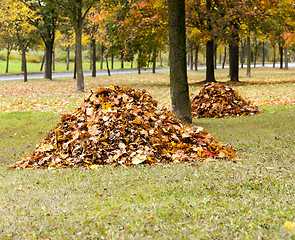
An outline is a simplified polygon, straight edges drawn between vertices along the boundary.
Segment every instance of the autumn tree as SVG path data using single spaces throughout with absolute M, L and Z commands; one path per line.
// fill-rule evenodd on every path
M 86 16 L 89 11 L 94 5 L 97 0 L 75 0 L 57 1 L 51 0 L 49 1 L 54 2 L 60 7 L 63 16 L 69 19 L 72 27 L 73 27 L 75 33 L 76 51 L 76 60 L 77 82 L 77 87 L 76 92 L 84 92 L 84 78 L 82 62 L 82 40 L 83 24 Z
M 40 0 L 36 1 L 26 0 L 19 0 L 22 2 L 33 11 L 38 14 L 38 18 L 30 19 L 32 25 L 34 25 L 36 29 L 36 33 L 41 37 L 44 43 L 45 47 L 45 57 L 44 78 L 47 79 L 52 79 L 53 50 L 56 34 L 57 29 L 62 20 L 61 19 L 60 13 L 57 6 L 55 2 L 50 0 Z
M 119 49 L 123 58 L 128 61 L 133 61 L 134 56 L 137 55 L 138 69 L 140 74 L 140 67 L 145 67 L 150 62 L 155 62 L 158 52 L 162 49 L 164 49 L 165 39 L 168 36 L 166 16 L 166 9 L 163 1 L 155 0 L 143 1 L 145 0 L 119 1 L 108 0 L 102 6 L 102 11 L 98 14 L 97 19 L 101 26 L 101 37 L 108 51 L 112 49 Z M 111 3 L 114 7 L 110 8 Z
M 186 123 L 192 123 L 191 106 L 189 96 L 189 91 L 187 78 L 186 55 L 186 40 L 185 17 L 185 0 L 168 0 L 169 27 L 170 56 L 170 89 L 172 108 L 174 114 L 182 121 Z
M 1 29 L 11 36 L 17 40 L 15 42 L 18 48 L 21 52 L 22 58 L 22 64 L 24 75 L 24 81 L 27 82 L 27 72 L 26 53 L 30 47 L 34 46 L 38 40 L 35 33 L 36 28 L 30 23 L 33 20 L 39 19 L 35 11 L 33 11 L 29 8 L 23 3 L 19 1 L 11 0 L 2 1 L 2 5 L 0 11 L 1 25 Z

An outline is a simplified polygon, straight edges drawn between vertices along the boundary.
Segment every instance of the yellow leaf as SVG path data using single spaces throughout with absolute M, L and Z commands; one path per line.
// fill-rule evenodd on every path
M 110 111 L 111 109 L 111 104 L 108 102 L 106 102 L 106 103 L 102 105 L 103 112 L 105 113 Z
M 54 149 L 54 146 L 50 144 L 42 144 L 44 145 L 40 146 L 38 150 L 41 152 L 43 152 L 50 151 Z
M 289 221 L 285 222 L 284 226 L 289 230 L 294 230 L 295 226 L 295 222 L 292 222 Z
M 132 164 L 137 165 L 141 163 L 142 163 L 147 160 L 147 156 L 146 156 L 142 154 L 139 154 L 135 155 L 132 159 Z
M 101 166 L 97 165 L 92 165 L 91 164 L 90 169 L 94 170 L 99 168 Z

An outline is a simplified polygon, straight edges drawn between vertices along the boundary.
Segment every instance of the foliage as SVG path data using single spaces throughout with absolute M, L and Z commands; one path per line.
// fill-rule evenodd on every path
M 147 1 L 137 0 L 127 2 L 125 1 L 119 1 L 111 8 L 109 7 L 110 1 L 106 1 L 102 4 L 100 13 L 95 16 L 101 27 L 100 31 L 101 39 L 109 52 L 112 49 L 120 49 L 126 60 L 131 61 L 137 53 L 138 56 L 138 64 L 142 67 L 146 66 L 149 61 L 153 61 L 158 51 L 164 48 L 164 44 L 166 43 L 165 38 L 167 38 L 167 27 L 166 8 L 162 0 L 151 0 Z

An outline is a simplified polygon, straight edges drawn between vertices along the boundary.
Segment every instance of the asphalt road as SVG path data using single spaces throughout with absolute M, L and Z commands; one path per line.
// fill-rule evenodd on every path
M 0 75 L 0 81 L 23 80 L 23 75 L 21 74 L 16 74 L 14 75 Z M 111 75 L 120 74 L 122 74 L 137 73 L 137 69 L 126 69 L 122 70 L 111 70 Z M 69 77 L 73 77 L 73 72 L 63 72 L 59 73 L 53 73 L 53 78 Z M 28 80 L 33 79 L 41 79 L 44 77 L 43 73 L 36 73 L 32 74 L 28 74 Z M 100 70 L 96 72 L 96 76 L 106 75 L 108 74 L 106 70 L 102 71 L 103 70 Z M 83 76 L 90 76 L 93 74 L 89 71 L 85 71 Z M 156 73 L 158 71 L 169 71 L 168 67 L 163 69 L 156 69 Z M 151 72 L 151 69 L 141 69 L 141 72 Z M 294 63 L 289 63 L 288 65 L 291 69 L 291 67 L 295 67 L 295 61 Z M 204 69 L 207 67 L 203 66 L 199 66 L 198 69 Z M 271 67 L 274 65 L 270 64 L 266 64 L 265 66 L 267 67 Z M 279 67 L 279 64 L 276 64 L 276 67 Z M 261 66 L 262 65 L 257 65 L 257 67 Z M 218 66 L 219 69 L 222 66 Z M 228 65 L 224 67 L 228 68 Z

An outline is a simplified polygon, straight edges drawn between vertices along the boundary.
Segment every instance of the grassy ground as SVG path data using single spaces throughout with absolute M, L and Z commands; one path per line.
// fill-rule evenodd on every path
M 295 100 L 295 89 L 294 70 L 287 71 L 262 69 L 253 70 L 253 78 L 249 79 L 242 78 L 243 82 L 233 86 L 244 96 L 260 104 L 263 113 L 257 116 L 222 119 L 195 119 L 194 123 L 207 129 L 217 139 L 234 147 L 238 153 L 238 158 L 234 161 L 220 161 L 190 165 L 171 165 L 124 167 L 115 168 L 105 167 L 92 171 L 62 169 L 58 170 L 6 170 L 6 165 L 16 161 L 33 150 L 35 146 L 60 119 L 60 113 L 70 111 L 76 107 L 88 93 L 82 94 L 75 93 L 75 81 L 67 79 L 60 79 L 52 81 L 35 80 L 25 84 L 21 82 L 10 82 L 0 83 L 1 106 L 0 121 L 0 150 L 0 177 L 1 181 L 0 190 L 0 239 L 7 239 L 242 239 L 295 239 L 295 231 L 289 230 L 283 224 L 288 221 L 295 222 L 295 207 L 294 203 L 295 189 L 294 175 L 295 171 L 295 141 L 294 137 L 295 105 L 281 105 Z M 100 86 L 106 86 L 112 83 L 124 86 L 147 88 L 158 100 L 169 101 L 169 82 L 167 72 L 155 74 L 127 75 L 86 79 L 86 90 L 95 89 Z M 196 91 L 202 86 L 198 83 L 204 78 L 204 72 L 189 72 L 191 92 Z M 226 81 L 227 70 L 219 70 L 217 74 L 219 80 Z

